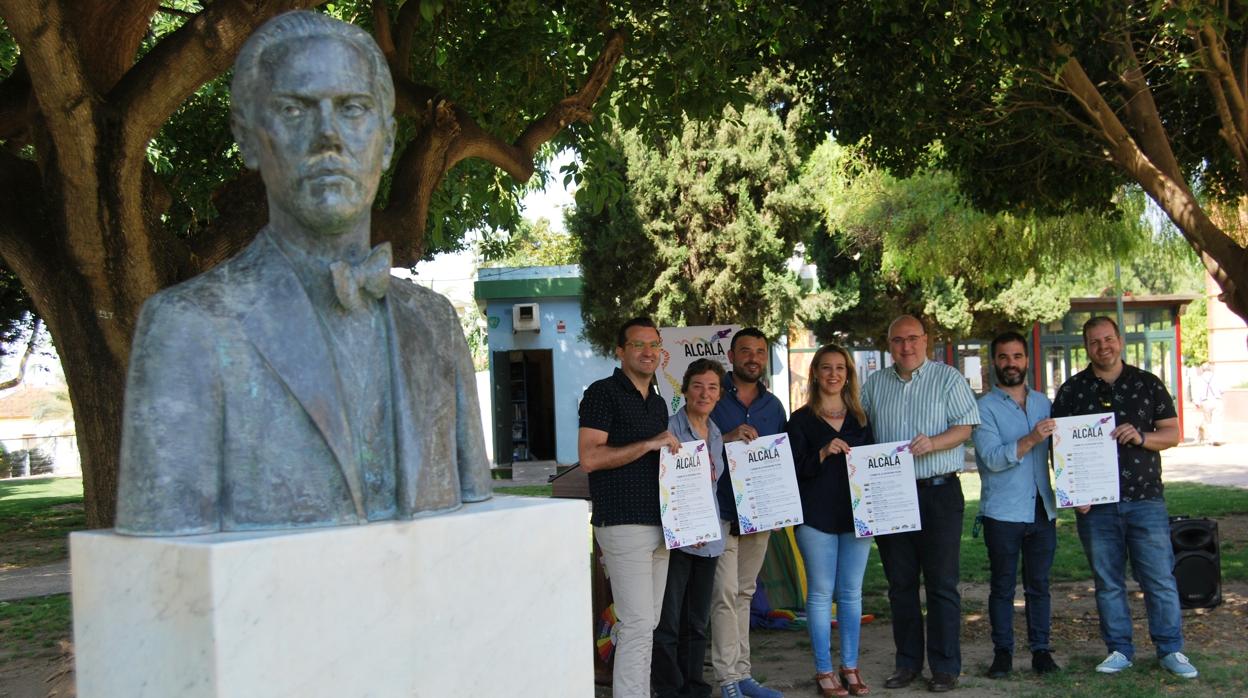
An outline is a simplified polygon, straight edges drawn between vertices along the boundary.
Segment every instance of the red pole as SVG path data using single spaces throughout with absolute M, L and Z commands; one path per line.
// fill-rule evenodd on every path
M 1176 375 L 1175 382 L 1177 394 L 1178 414 L 1180 429 L 1180 444 L 1183 440 L 1184 428 L 1183 371 L 1183 367 L 1181 349 L 1181 315 L 1175 310 L 1174 319 L 1175 345 Z
M 1033 389 L 1044 393 L 1046 388 L 1045 382 L 1045 378 L 1042 372 L 1043 361 L 1041 356 L 1042 352 L 1042 348 L 1040 344 L 1040 327 L 1039 323 L 1033 323 L 1032 334 L 1032 361 Z

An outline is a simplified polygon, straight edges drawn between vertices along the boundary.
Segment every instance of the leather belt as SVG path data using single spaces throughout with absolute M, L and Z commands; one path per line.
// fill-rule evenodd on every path
M 939 486 L 955 482 L 958 480 L 958 474 L 955 472 L 916 480 L 916 484 L 919 488 Z

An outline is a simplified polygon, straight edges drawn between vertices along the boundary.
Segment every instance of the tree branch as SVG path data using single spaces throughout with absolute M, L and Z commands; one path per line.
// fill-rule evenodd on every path
M 393 244 L 395 264 L 413 263 L 424 251 L 424 232 L 427 221 L 430 198 L 448 171 L 462 160 L 472 157 L 486 160 L 520 182 L 526 182 L 536 170 L 533 159 L 538 149 L 572 121 L 588 121 L 592 116 L 592 107 L 605 89 L 622 54 L 624 41 L 622 32 L 613 29 L 606 36 L 606 43 L 578 92 L 562 100 L 544 115 L 530 123 L 513 145 L 487 132 L 462 108 L 436 96 L 430 88 L 405 83 L 399 92 L 411 94 L 402 101 L 411 103 L 417 95 L 426 97 L 425 106 L 431 114 L 427 124 L 414 142 L 409 145 L 395 166 L 389 205 L 373 217 L 373 238 L 376 243 L 387 240 Z
M 374 38 L 390 66 L 392 73 L 396 71 L 396 63 L 398 63 L 397 52 L 394 42 L 388 5 L 387 0 L 373 0 L 372 7 L 374 22 Z
M 588 122 L 592 117 L 592 108 L 608 84 L 615 68 L 623 54 L 624 34 L 614 29 L 607 33 L 605 45 L 580 90 L 562 101 L 546 115 L 530 124 L 515 143 L 530 159 L 542 144 L 548 141 L 568 124 L 574 121 Z
M 1227 144 L 1235 158 L 1241 182 L 1244 186 L 1248 188 L 1248 142 L 1245 142 L 1245 134 L 1238 130 L 1222 83 L 1212 65 L 1206 49 L 1205 42 L 1200 33 L 1195 33 L 1194 38 L 1198 51 L 1205 66 L 1203 73 L 1214 102 L 1221 125 L 1219 135 Z
M 400 10 L 396 22 L 396 53 L 401 59 L 395 68 L 398 74 L 409 80 L 412 80 L 411 69 L 411 58 L 415 40 L 415 33 L 420 20 L 419 9 L 420 2 L 407 2 Z
M 267 222 L 267 211 L 265 191 L 260 175 L 256 171 L 242 170 L 235 179 L 219 187 L 213 194 L 213 206 L 218 212 L 217 217 L 202 231 L 189 241 L 190 252 L 186 277 L 202 272 L 235 255 L 247 245 Z
M 75 2 L 69 18 L 73 25 L 77 42 L 71 45 L 81 57 L 86 75 L 95 92 L 102 94 L 108 91 L 133 63 L 143 40 L 149 30 L 152 15 L 159 5 L 159 0 L 94 0 L 90 2 Z
M 1115 46 L 1125 66 L 1119 77 L 1126 91 L 1125 108 L 1126 115 L 1138 137 L 1140 147 L 1150 160 L 1169 177 L 1187 190 L 1188 185 L 1175 156 L 1167 133 L 1164 128 L 1151 90 L 1144 76 L 1130 34 L 1125 32 Z
M 1223 49 L 1221 38 L 1207 21 L 1198 29 L 1203 42 L 1201 53 L 1207 64 L 1216 74 L 1223 84 L 1236 131 L 1240 134 L 1248 134 L 1248 106 L 1244 93 L 1240 90 L 1238 81 Z
M 259 24 L 282 11 L 311 7 L 320 4 L 324 0 L 216 0 L 176 31 L 163 39 L 123 76 L 109 95 L 125 128 L 127 149 L 144 146 L 178 107 L 203 84 L 226 71 L 244 41 Z
M 1184 183 L 1177 182 L 1155 164 L 1140 148 L 1094 85 L 1068 46 L 1055 47 L 1055 53 L 1068 59 L 1059 70 L 1058 79 L 1072 97 L 1081 105 L 1091 121 L 1099 128 L 1114 163 L 1139 184 L 1168 216 L 1200 256 L 1206 268 L 1223 290 L 1222 298 L 1232 310 L 1242 317 L 1248 316 L 1248 298 L 1231 277 L 1227 269 L 1243 270 L 1248 267 L 1248 251 L 1231 240 L 1209 217 L 1193 194 Z
M 43 320 L 37 317 L 31 330 L 31 334 L 19 363 L 16 375 L 8 380 L 0 381 L 0 391 L 6 390 L 20 384 L 24 378 L 30 358 L 34 354 L 37 344 L 38 337 L 43 327 Z

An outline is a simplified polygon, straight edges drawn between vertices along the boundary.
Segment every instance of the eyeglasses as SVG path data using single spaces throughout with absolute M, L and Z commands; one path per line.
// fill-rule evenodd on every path
M 645 342 L 637 340 L 626 341 L 625 346 L 630 347 L 636 350 L 640 350 L 645 348 L 656 349 L 656 350 L 662 348 L 662 341 L 657 341 Z
M 917 344 L 924 339 L 925 335 L 909 335 L 911 336 L 899 337 L 894 337 L 890 338 L 890 343 L 894 345 L 908 345 Z

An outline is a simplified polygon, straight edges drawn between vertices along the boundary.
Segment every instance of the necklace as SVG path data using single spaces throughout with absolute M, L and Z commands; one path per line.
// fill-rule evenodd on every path
M 839 410 L 820 410 L 820 416 L 826 419 L 840 419 L 846 416 L 847 412 L 847 408 L 844 407 Z

